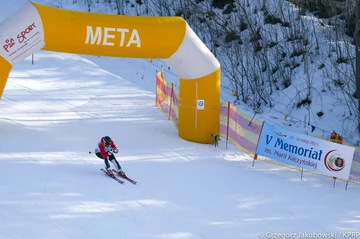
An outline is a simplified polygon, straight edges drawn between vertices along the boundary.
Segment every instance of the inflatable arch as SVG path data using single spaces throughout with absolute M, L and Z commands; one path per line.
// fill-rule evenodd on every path
M 1 97 L 13 65 L 24 59 L 39 49 L 58 52 L 102 56 L 141 58 L 155 58 L 162 59 L 176 72 L 180 79 L 178 118 L 178 133 L 181 138 L 189 141 L 201 143 L 212 143 L 212 134 L 219 134 L 220 88 L 220 64 L 216 58 L 182 18 L 174 17 L 124 16 L 72 11 L 50 7 L 30 2 L 22 7 L 9 18 L 0 23 L 0 97 Z

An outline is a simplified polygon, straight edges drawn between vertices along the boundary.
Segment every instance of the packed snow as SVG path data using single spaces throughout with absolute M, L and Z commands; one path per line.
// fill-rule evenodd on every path
M 347 188 L 345 182 L 326 177 L 304 173 L 302 180 L 300 172 L 262 161 L 255 161 L 230 145 L 227 150 L 223 139 L 218 147 L 188 142 L 178 137 L 176 128 L 155 106 L 155 73 L 163 63 L 159 61 L 151 62 L 147 59 L 124 59 L 83 56 L 41 51 L 34 54 L 34 65 L 30 57 L 13 68 L 1 101 L 0 136 L 0 239 L 95 239 L 99 238 L 150 239 L 183 239 L 290 238 L 297 236 L 316 235 L 322 238 L 351 238 L 345 233 L 353 232 L 353 238 L 360 238 L 360 228 L 359 185 L 350 183 Z M 126 173 L 138 182 L 136 186 L 127 182 L 121 186 L 99 170 L 105 163 L 91 153 L 103 135 L 110 135 L 121 151 L 116 156 Z M 22 1 L 13 1 L 0 9 L 2 19 L 21 6 Z M 165 78 L 176 81 L 174 74 L 166 70 Z

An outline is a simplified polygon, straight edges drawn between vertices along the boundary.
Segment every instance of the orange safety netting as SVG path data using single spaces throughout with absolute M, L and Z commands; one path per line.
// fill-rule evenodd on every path
M 236 109 L 236 107 L 229 103 L 221 103 L 220 116 L 220 135 L 228 140 L 232 143 L 238 148 L 244 152 L 251 155 L 255 155 L 256 149 L 263 125 L 263 121 L 254 118 L 247 115 Z
M 166 115 L 168 119 L 172 121 L 177 128 L 178 125 L 178 97 L 175 91 L 174 92 L 174 88 L 173 84 L 171 84 L 165 81 L 163 75 L 163 71 L 160 71 L 156 73 L 156 107 L 160 108 L 165 115 Z

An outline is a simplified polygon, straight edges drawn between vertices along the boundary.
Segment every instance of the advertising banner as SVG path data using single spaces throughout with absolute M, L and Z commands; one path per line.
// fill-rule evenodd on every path
M 44 38 L 43 27 L 40 16 L 35 7 L 31 4 L 27 4 L 20 9 L 13 15 L 8 19 L 0 23 L 0 41 L 1 45 L 0 50 L 0 55 L 13 65 L 28 57 L 34 52 L 44 47 Z
M 287 164 L 326 175 L 348 180 L 354 153 L 354 148 L 345 145 L 339 144 L 305 135 L 271 125 L 270 125 L 265 122 L 262 131 L 257 148 L 256 153 L 258 154 L 281 162 Z

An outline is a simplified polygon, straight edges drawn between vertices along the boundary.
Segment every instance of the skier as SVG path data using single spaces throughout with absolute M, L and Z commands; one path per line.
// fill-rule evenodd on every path
M 111 162 L 112 162 L 117 170 L 118 174 L 122 176 L 126 176 L 117 160 L 114 155 L 114 153 L 117 154 L 118 150 L 115 144 L 112 139 L 108 136 L 103 136 L 105 137 L 102 137 L 95 151 L 96 156 L 101 159 L 104 159 L 105 163 L 106 169 L 109 175 L 114 176 L 110 168 L 109 160 Z

